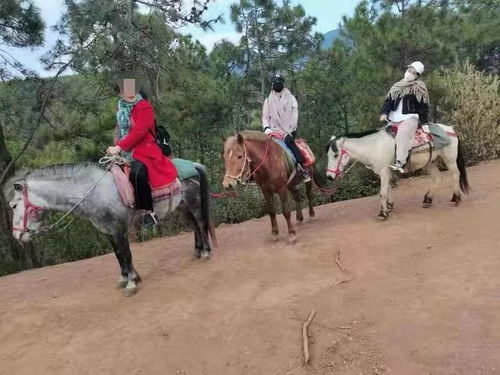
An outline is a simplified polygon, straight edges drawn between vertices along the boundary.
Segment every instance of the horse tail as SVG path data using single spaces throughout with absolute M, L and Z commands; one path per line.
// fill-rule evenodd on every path
M 206 169 L 202 164 L 194 163 L 194 165 L 197 171 L 199 176 L 201 201 L 201 206 L 203 225 L 202 229 L 206 235 L 210 235 L 216 248 L 218 245 L 218 241 L 215 232 L 215 228 L 212 222 L 210 214 L 210 196 L 208 179 Z
M 469 193 L 471 189 L 468 180 L 465 163 L 464 156 L 463 148 L 462 147 L 460 138 L 458 138 L 458 142 L 457 149 L 458 150 L 456 163 L 460 173 L 459 181 L 460 185 L 460 188 L 463 193 L 467 194 Z
M 327 181 L 325 175 L 325 173 L 321 173 L 321 172 L 315 162 L 311 167 L 312 173 L 312 178 L 314 183 L 318 188 L 323 189 L 327 189 L 328 187 Z

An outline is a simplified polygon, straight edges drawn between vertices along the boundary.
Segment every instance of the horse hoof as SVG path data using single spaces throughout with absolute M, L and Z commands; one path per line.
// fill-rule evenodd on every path
M 393 211 L 394 207 L 394 203 L 387 203 L 387 207 L 389 211 L 389 212 Z
M 130 297 L 134 296 L 137 292 L 137 288 L 136 286 L 134 287 L 128 287 L 124 289 L 123 293 L 125 297 Z
M 202 260 L 206 261 L 210 259 L 210 252 L 208 251 L 202 251 L 200 254 L 199 258 Z
M 122 289 L 125 288 L 128 282 L 127 280 L 119 280 L 116 285 L 117 290 L 118 289 Z
M 291 235 L 290 237 L 289 235 L 288 244 L 290 245 L 294 245 L 296 244 L 298 240 L 296 235 Z
M 380 213 L 379 214 L 377 217 L 378 220 L 383 221 L 387 220 L 389 216 L 388 214 Z
M 423 203 L 422 207 L 425 209 L 430 208 L 432 205 L 432 203 Z
M 274 234 L 271 236 L 271 240 L 274 242 L 278 242 L 279 240 L 279 236 L 278 234 Z

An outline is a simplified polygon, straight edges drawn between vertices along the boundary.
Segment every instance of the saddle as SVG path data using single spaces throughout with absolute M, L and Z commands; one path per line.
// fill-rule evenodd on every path
M 451 127 L 444 127 L 439 124 L 431 123 L 427 125 L 419 126 L 416 130 L 412 145 L 411 152 L 417 152 L 424 151 L 429 149 L 436 150 L 446 147 L 451 143 L 450 137 L 456 137 L 457 135 Z M 398 131 L 398 127 L 392 124 L 387 126 L 386 130 L 391 136 L 395 137 Z
M 198 176 L 198 172 L 195 167 L 193 162 L 187 160 L 175 158 L 172 161 L 177 170 L 179 178 L 176 179 L 168 185 L 157 189 L 152 190 L 151 194 L 154 203 L 166 200 L 172 201 L 174 197 L 178 195 L 181 191 L 182 185 L 180 181 Z M 124 205 L 131 208 L 135 207 L 135 190 L 133 184 L 129 181 L 130 167 L 127 165 L 121 165 L 114 164 L 110 170 L 113 176 L 118 191 Z

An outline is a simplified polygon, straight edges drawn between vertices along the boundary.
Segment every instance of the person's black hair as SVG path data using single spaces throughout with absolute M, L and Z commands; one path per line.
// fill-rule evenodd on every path
M 139 91 L 139 93 L 142 97 L 145 100 L 149 100 L 148 97 L 147 93 L 146 92 L 142 87 Z

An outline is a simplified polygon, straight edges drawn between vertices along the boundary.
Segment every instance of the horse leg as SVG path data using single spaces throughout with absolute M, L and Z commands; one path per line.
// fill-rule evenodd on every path
M 125 287 L 125 296 L 133 296 L 137 291 L 137 287 L 136 283 L 141 281 L 140 277 L 134 268 L 132 262 L 132 255 L 130 249 L 126 230 L 119 231 L 112 235 L 112 239 L 111 242 L 115 252 L 115 254 L 120 264 L 121 270 L 121 276 L 119 282 L 119 287 Z
M 296 214 L 296 220 L 298 223 L 302 223 L 304 219 L 302 212 L 301 201 L 301 196 L 299 190 L 296 188 L 291 188 L 290 191 L 295 202 Z
M 392 212 L 394 208 L 394 203 L 393 190 L 390 181 L 389 182 L 388 186 L 387 201 L 387 207 L 390 213 L 391 212 Z
M 460 180 L 460 172 L 458 168 L 456 160 L 451 160 L 444 158 L 445 163 L 447 166 L 450 172 L 452 177 L 453 187 L 453 193 L 451 201 L 453 203 L 458 207 L 461 201 Z
M 204 221 L 202 208 L 201 195 L 197 185 L 192 185 L 198 189 L 191 189 L 187 190 L 184 197 L 184 201 L 186 205 L 186 217 L 191 223 L 194 231 L 195 243 L 195 258 L 209 259 L 211 250 L 209 239 L 208 228 Z
M 276 218 L 276 213 L 274 205 L 273 194 L 271 191 L 267 190 L 262 190 L 266 203 L 266 207 L 271 221 L 272 231 L 272 236 L 275 241 L 279 240 L 278 239 L 279 234 L 279 230 Z
M 309 218 L 311 222 L 315 216 L 315 213 L 313 201 L 313 182 L 311 181 L 305 184 L 306 192 L 306 196 L 308 201 L 309 213 Z
M 380 173 L 381 188 L 380 191 L 381 209 L 377 218 L 381 220 L 385 220 L 389 217 L 389 212 L 387 203 L 388 201 L 389 187 L 390 183 L 391 173 L 388 167 L 385 167 Z
M 288 192 L 286 188 L 282 188 L 278 193 L 280 197 L 283 214 L 285 218 L 287 223 L 289 239 L 288 240 L 289 244 L 294 244 L 297 242 L 297 238 L 295 229 L 291 220 L 291 215 L 289 207 L 289 201 Z
M 119 280 L 117 284 L 117 288 L 122 289 L 123 287 L 124 289 L 127 284 L 128 280 L 128 270 L 119 247 L 118 246 L 114 239 L 114 236 L 110 235 L 109 240 L 112 246 L 116 256 L 119 263 L 121 272 Z
M 423 208 L 430 208 L 433 202 L 433 192 L 437 187 L 440 180 L 440 172 L 438 167 L 435 163 L 431 163 L 427 169 L 431 177 L 432 181 L 430 186 L 427 192 L 424 197 L 423 206 Z

